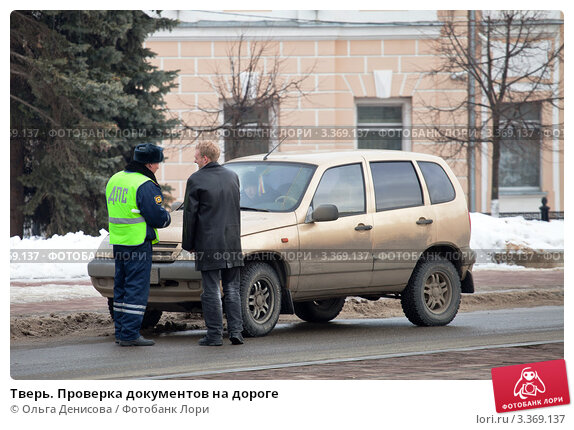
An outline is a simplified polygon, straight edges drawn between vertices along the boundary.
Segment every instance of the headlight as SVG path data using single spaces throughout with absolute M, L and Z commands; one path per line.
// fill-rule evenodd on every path
M 100 244 L 98 249 L 96 253 L 96 258 L 101 259 L 114 259 L 113 252 L 113 247 L 109 242 L 109 236 L 106 236 L 102 241 Z

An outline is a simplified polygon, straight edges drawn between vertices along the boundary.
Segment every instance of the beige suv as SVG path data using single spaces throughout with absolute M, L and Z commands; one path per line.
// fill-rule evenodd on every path
M 347 296 L 376 300 L 383 297 L 400 299 L 406 317 L 414 324 L 424 326 L 446 325 L 456 316 L 462 294 L 475 292 L 471 272 L 476 254 L 469 248 L 470 220 L 463 191 L 452 171 L 442 159 L 430 155 L 397 151 L 372 150 L 322 153 L 282 153 L 244 157 L 224 164 L 239 175 L 242 187 L 242 243 L 245 265 L 241 273 L 241 296 L 245 333 L 252 336 L 264 336 L 274 328 L 281 313 L 293 313 L 308 322 L 326 322 L 336 317 L 342 309 Z M 200 311 L 201 273 L 194 270 L 194 256 L 181 248 L 182 209 L 175 206 L 170 227 L 159 231 L 160 241 L 154 248 L 150 295 L 144 325 L 148 327 L 157 324 L 162 311 Z M 114 263 L 109 242 L 104 240 L 95 259 L 88 264 L 88 271 L 95 288 L 111 301 L 113 296 Z

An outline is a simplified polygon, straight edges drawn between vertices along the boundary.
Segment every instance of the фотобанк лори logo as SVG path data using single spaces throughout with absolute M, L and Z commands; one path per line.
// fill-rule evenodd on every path
M 497 412 L 505 412 L 561 405 L 570 403 L 566 369 L 564 359 L 543 362 L 494 368 L 492 370 L 492 378 L 496 408 Z

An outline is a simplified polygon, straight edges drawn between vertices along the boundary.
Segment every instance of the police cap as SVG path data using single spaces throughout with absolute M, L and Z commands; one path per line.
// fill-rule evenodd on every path
M 149 164 L 158 163 L 164 161 L 163 148 L 155 145 L 151 143 L 146 143 L 137 145 L 134 151 L 134 161 L 144 164 Z

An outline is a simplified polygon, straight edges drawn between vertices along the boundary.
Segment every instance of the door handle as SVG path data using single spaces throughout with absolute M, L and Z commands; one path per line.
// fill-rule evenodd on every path
M 427 219 L 423 217 L 420 217 L 416 222 L 416 224 L 421 225 L 426 225 L 434 223 L 432 219 Z
M 360 224 L 355 227 L 356 232 L 357 231 L 367 231 L 372 229 L 373 228 L 372 225 L 371 225 Z

